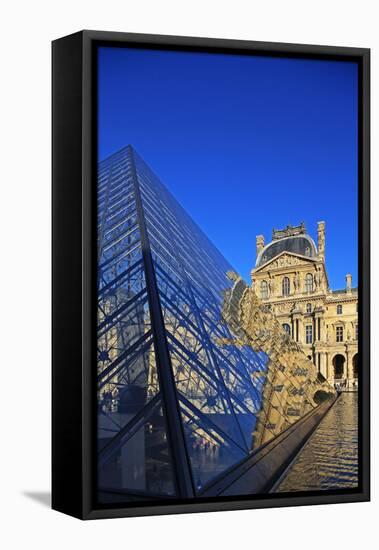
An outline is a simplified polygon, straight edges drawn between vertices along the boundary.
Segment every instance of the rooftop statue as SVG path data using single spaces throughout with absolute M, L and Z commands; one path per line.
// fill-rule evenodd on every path
M 295 226 L 289 225 L 288 224 L 286 228 L 279 230 L 273 229 L 272 236 L 272 240 L 277 240 L 288 237 L 300 235 L 306 233 L 306 229 L 303 221 L 299 226 Z

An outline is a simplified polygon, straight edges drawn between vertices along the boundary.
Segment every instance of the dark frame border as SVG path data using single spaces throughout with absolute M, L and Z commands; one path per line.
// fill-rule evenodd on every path
M 53 458 L 53 508 L 83 519 L 89 519 L 258 508 L 366 501 L 370 499 L 370 194 L 370 49 L 185 37 L 94 31 L 83 31 L 53 42 Z M 359 467 L 360 488 L 356 489 L 300 493 L 253 495 L 240 497 L 196 498 L 185 501 L 171 500 L 97 508 L 95 500 L 96 469 L 94 450 L 96 430 L 95 412 L 96 402 L 95 380 L 96 318 L 94 305 L 96 301 L 96 242 L 95 233 L 97 154 L 97 92 L 96 49 L 99 45 L 108 46 L 207 52 L 230 54 L 357 61 L 359 69 L 359 213 L 358 217 L 359 233 L 359 346 L 362 368 L 359 390 Z M 67 394 L 73 395 L 71 408 L 67 410 Z

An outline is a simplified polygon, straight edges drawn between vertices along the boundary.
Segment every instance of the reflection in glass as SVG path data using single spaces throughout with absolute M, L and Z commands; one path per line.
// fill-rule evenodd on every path
M 132 148 L 128 146 L 99 164 L 98 177 L 98 364 L 98 500 L 102 503 L 119 503 L 162 496 L 169 498 L 201 495 L 206 487 L 317 405 L 313 398 L 318 383 L 310 363 L 287 334 L 248 292 L 246 283 L 234 276 L 230 265 Z M 179 479 L 186 468 L 191 482 L 184 486 Z M 247 304 L 250 314 L 242 320 L 241 308 Z
M 100 498 L 105 502 L 115 502 L 129 496 L 173 496 L 175 491 L 170 453 L 167 438 L 166 426 L 160 402 L 155 399 L 144 410 L 142 415 L 134 416 L 129 404 L 120 415 L 124 414 L 130 419 L 123 421 L 124 429 L 120 430 L 101 450 L 98 457 L 98 479 L 100 490 Z M 107 429 L 104 423 L 99 433 L 100 438 Z

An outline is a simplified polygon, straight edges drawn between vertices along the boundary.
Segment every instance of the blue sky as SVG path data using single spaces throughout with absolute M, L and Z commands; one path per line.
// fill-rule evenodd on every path
M 357 202 L 358 192 L 357 165 L 357 65 L 349 62 L 309 60 L 102 47 L 99 51 L 99 158 L 102 159 L 130 143 L 138 152 L 233 266 L 248 280 L 255 261 L 255 236 L 264 233 L 267 243 L 271 238 L 272 227 L 280 228 L 303 221 L 313 238 L 317 239 L 317 220 L 326 221 L 326 260 L 331 288 L 344 288 L 346 272 L 352 272 L 354 287 L 357 283 Z

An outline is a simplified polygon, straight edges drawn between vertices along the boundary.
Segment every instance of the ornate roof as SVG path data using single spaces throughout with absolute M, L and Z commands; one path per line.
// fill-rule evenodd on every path
M 303 223 L 296 227 L 290 225 L 281 230 L 273 230 L 272 241 L 263 248 L 258 255 L 256 262 L 256 267 L 259 267 L 265 264 L 280 254 L 285 251 L 313 258 L 317 257 L 317 249 L 314 241 L 306 232 L 304 223 Z

